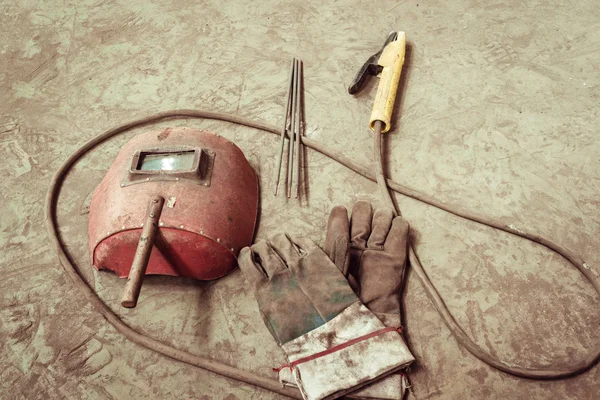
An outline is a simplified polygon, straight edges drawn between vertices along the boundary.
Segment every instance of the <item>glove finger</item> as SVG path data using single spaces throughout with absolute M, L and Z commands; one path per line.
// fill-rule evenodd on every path
M 254 261 L 260 265 L 265 272 L 267 277 L 270 279 L 273 275 L 280 271 L 286 270 L 287 267 L 282 259 L 268 241 L 262 241 L 252 246 L 252 249 L 255 256 Z
M 359 201 L 354 204 L 350 224 L 351 247 L 363 249 L 367 247 L 367 241 L 370 235 L 373 210 L 371 204 L 365 201 Z
M 294 244 L 289 236 L 285 233 L 281 233 L 273 236 L 269 239 L 270 244 L 277 253 L 282 260 L 286 264 L 287 268 L 293 268 L 299 261 L 301 257 L 299 248 Z
M 343 274 L 347 276 L 349 260 L 349 238 L 350 232 L 348 214 L 346 208 L 342 206 L 336 206 L 331 211 L 328 222 L 327 227 L 325 246 L 324 250 L 329 257 Z
M 255 287 L 261 282 L 266 280 L 266 276 L 265 272 L 260 265 L 255 262 L 255 255 L 250 247 L 244 247 L 240 252 L 238 259 L 238 264 L 247 281 L 249 282 L 251 286 Z
M 409 238 L 409 229 L 410 229 L 408 221 L 401 217 L 396 217 L 392 222 L 392 226 L 384 244 L 384 249 L 386 252 L 395 253 L 404 261 L 406 256 Z
M 292 244 L 296 250 L 299 256 L 304 256 L 309 252 L 317 250 L 322 251 L 312 240 L 307 237 L 301 236 L 296 236 L 292 235 L 288 237 L 291 239 Z
M 372 226 L 372 231 L 370 236 L 368 240 L 367 247 L 370 249 L 382 249 L 387 236 L 390 230 L 394 216 L 392 210 L 388 208 L 381 208 L 376 211 L 373 217 Z

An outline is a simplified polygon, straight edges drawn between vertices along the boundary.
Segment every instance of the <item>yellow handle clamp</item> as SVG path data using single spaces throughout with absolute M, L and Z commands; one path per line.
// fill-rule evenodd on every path
M 382 133 L 388 132 L 391 127 L 391 119 L 405 55 L 406 41 L 406 36 L 404 32 L 392 32 L 386 41 L 382 49 L 371 57 L 360 70 L 353 83 L 348 90 L 350 94 L 354 94 L 358 92 L 362 86 L 368 74 L 380 76 L 380 80 L 370 119 L 370 129 L 374 130 L 375 121 L 382 121 L 383 125 L 382 129 Z
M 399 32 L 396 40 L 389 43 L 384 49 L 377 63 L 383 67 L 379 75 L 380 79 L 375 100 L 370 119 L 370 127 L 373 131 L 375 122 L 378 120 L 383 122 L 382 133 L 388 132 L 391 127 L 391 119 L 405 55 L 406 37 L 405 32 Z

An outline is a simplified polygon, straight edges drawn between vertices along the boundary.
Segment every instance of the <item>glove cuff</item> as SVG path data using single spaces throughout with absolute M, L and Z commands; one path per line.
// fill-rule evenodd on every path
M 359 301 L 348 307 L 341 313 L 325 324 L 281 346 L 286 353 L 290 364 L 279 369 L 280 380 L 285 383 L 291 372 L 304 399 L 312 400 L 336 398 L 368 384 L 376 379 L 409 365 L 414 359 L 399 333 L 393 328 L 388 328 Z

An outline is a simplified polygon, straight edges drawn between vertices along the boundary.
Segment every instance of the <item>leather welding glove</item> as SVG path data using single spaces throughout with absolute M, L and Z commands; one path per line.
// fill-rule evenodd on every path
M 334 399 L 408 365 L 413 359 L 396 328 L 388 328 L 361 303 L 344 276 L 323 250 L 306 238 L 291 238 L 284 234 L 280 234 L 242 250 L 238 259 L 239 265 L 254 292 L 264 323 L 285 353 L 289 363 L 277 370 L 289 372 L 304 399 Z
M 327 230 L 325 250 L 337 267 L 346 277 L 363 304 L 381 320 L 387 327 L 401 327 L 400 292 L 406 267 L 409 238 L 409 223 L 401 217 L 394 217 L 392 210 L 387 208 L 378 210 L 373 214 L 371 203 L 359 200 L 353 207 L 350 221 L 346 208 L 342 206 L 334 207 L 330 214 Z M 350 397 L 358 398 L 403 399 L 407 386 L 407 380 L 401 373 L 394 373 L 350 395 Z M 410 360 L 414 360 L 413 356 L 408 352 Z

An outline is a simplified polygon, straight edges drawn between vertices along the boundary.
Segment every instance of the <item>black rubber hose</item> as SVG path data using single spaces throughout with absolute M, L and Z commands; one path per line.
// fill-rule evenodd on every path
M 173 110 L 159 113 L 129 122 L 111 129 L 91 139 L 72 154 L 58 170 L 52 180 L 46 197 L 45 210 L 46 223 L 49 236 L 57 251 L 61 265 L 74 283 L 102 315 L 120 332 L 131 341 L 176 360 L 208 370 L 227 377 L 251 384 L 294 398 L 301 398 L 297 389 L 285 388 L 276 380 L 256 376 L 248 372 L 180 350 L 138 332 L 121 320 L 97 295 L 68 257 L 65 247 L 58 234 L 57 215 L 57 202 L 65 177 L 74 164 L 90 150 L 104 141 L 125 131 L 167 119 L 180 118 L 195 118 L 220 120 L 250 127 L 277 135 L 281 133 L 276 127 L 228 114 L 195 110 Z M 369 169 L 309 138 L 303 138 L 303 144 L 329 157 L 372 181 L 383 180 L 392 190 L 469 220 L 514 234 L 544 246 L 561 255 L 578 268 L 592 284 L 600 295 L 599 284 L 590 267 L 577 255 L 556 243 L 539 235 L 531 234 L 493 219 L 441 203 L 432 197 L 389 180 L 385 180 L 383 173 L 375 174 Z M 585 358 L 568 370 L 550 370 L 551 373 L 531 374 L 532 370 L 509 366 L 500 361 L 499 365 L 492 356 L 483 351 L 467 337 L 451 316 L 437 292 L 424 272 L 413 251 L 411 251 L 411 261 L 429 296 L 450 330 L 465 347 L 484 362 L 511 374 L 532 378 L 556 378 L 580 373 L 595 363 L 600 357 L 600 346 L 596 346 Z M 380 155 L 378 161 L 381 166 Z

